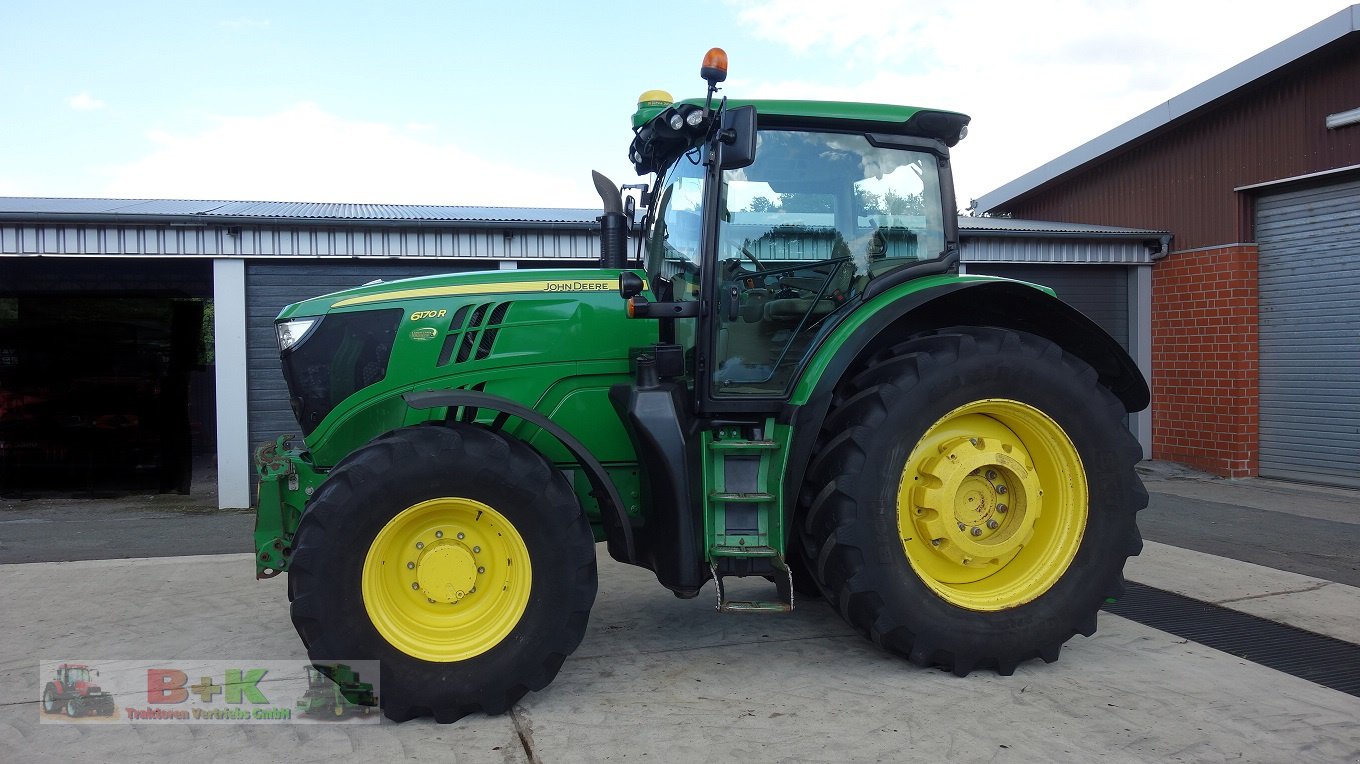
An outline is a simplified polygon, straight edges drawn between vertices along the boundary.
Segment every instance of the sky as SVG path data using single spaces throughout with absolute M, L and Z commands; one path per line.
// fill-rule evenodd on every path
M 721 92 L 736 98 L 798 98 L 892 103 L 960 111 L 973 116 L 968 137 L 952 151 L 960 206 L 1345 8 L 1345 0 L 1071 0 L 936 2 L 896 0 L 687 0 L 683 3 L 561 2 L 375 2 L 276 0 L 265 2 L 0 0 L 0 196 L 151 198 L 589 208 L 599 205 L 589 177 L 594 168 L 619 183 L 640 182 L 626 158 L 637 95 L 657 87 L 684 99 L 704 94 L 699 62 L 712 45 L 726 49 L 731 69 Z

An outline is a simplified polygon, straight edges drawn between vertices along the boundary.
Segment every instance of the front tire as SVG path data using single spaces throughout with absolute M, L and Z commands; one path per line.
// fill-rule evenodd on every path
M 289 576 L 292 618 L 314 662 L 373 658 L 380 662 L 381 706 L 395 722 L 426 714 L 445 724 L 473 712 L 502 713 L 527 692 L 547 686 L 582 639 L 597 589 L 594 544 L 589 522 L 562 474 L 524 442 L 478 425 L 458 423 L 404 428 L 385 434 L 341 461 L 316 493 L 299 525 Z
M 839 390 L 839 400 L 828 417 L 804 490 L 800 540 L 829 602 L 864 636 L 920 665 L 940 665 L 961 676 L 983 666 L 1009 676 L 1020 662 L 1036 657 L 1056 661 L 1062 644 L 1075 633 L 1094 634 L 1097 612 L 1106 598 L 1121 594 L 1123 562 L 1142 548 L 1134 515 L 1148 500 L 1134 469 L 1142 451 L 1122 423 L 1123 407 L 1098 381 L 1093 369 L 1041 337 L 1015 331 L 961 327 L 915 338 L 877 355 Z

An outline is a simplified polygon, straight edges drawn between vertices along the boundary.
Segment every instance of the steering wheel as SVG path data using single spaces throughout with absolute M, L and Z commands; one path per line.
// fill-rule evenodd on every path
M 734 245 L 741 255 L 752 263 L 757 272 L 762 272 L 766 269 L 758 258 L 743 244 L 739 245 Z

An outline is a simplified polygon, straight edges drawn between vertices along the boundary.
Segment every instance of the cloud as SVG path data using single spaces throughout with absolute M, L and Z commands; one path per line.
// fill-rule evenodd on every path
M 976 0 L 962 5 L 926 4 L 904 0 L 861 0 L 852 7 L 809 0 L 759 0 L 735 5 L 738 20 L 753 36 L 788 48 L 804 59 L 825 60 L 828 73 L 818 79 L 842 81 L 835 88 L 794 81 L 746 82 L 752 97 L 821 98 L 909 104 L 962 111 L 973 116 L 970 135 L 955 153 L 961 205 L 1157 105 L 1336 12 L 1336 0 L 1295 0 L 1288 4 L 1250 0 L 1226 1 L 1134 0 L 1030 4 L 1004 0 Z
M 106 104 L 104 101 L 94 98 L 87 92 L 82 92 L 69 98 L 67 102 L 69 107 L 78 111 L 92 111 L 104 108 Z
M 112 168 L 104 194 L 117 197 L 134 197 L 368 203 L 518 206 L 588 206 L 593 196 L 583 183 L 489 160 L 439 140 L 421 126 L 411 129 L 383 123 L 347 120 L 304 101 L 274 115 L 218 117 L 212 127 L 186 136 L 157 129 L 146 134 L 156 148 L 143 158 Z

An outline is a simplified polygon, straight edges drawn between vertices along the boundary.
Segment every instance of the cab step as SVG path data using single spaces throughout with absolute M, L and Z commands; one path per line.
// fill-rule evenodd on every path
M 771 558 L 778 558 L 779 556 L 776 550 L 768 546 L 739 546 L 724 545 L 713 547 L 711 553 L 714 557 L 733 557 L 756 558 L 764 557 Z
M 721 613 L 790 613 L 794 608 L 791 571 L 779 555 L 775 553 L 776 563 L 782 570 L 787 579 L 776 584 L 777 593 L 782 599 L 778 601 L 756 600 L 729 600 L 723 583 L 724 577 L 718 572 L 716 564 L 711 564 L 710 568 L 716 587 L 716 610 Z
M 773 440 L 759 440 L 729 439 L 727 440 L 713 441 L 710 445 L 711 449 L 717 451 L 749 451 L 774 450 L 779 448 L 780 444 Z
M 714 492 L 709 494 L 710 498 L 715 501 L 734 503 L 761 503 L 774 501 L 776 497 L 773 494 L 765 492 L 748 492 L 744 493 L 722 492 Z

